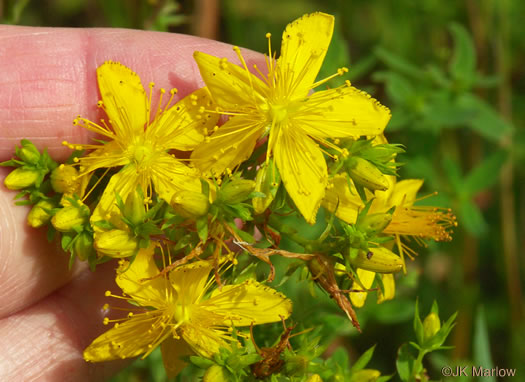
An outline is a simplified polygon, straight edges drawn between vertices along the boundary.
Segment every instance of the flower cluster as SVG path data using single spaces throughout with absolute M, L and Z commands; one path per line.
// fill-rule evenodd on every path
M 369 292 L 377 292 L 378 303 L 394 297 L 394 274 L 406 270 L 405 259 L 417 254 L 411 244 L 426 245 L 426 240 L 448 241 L 456 219 L 449 210 L 419 205 L 417 194 L 424 181 L 413 179 L 397 181 L 397 155 L 404 151 L 400 145 L 388 143 L 383 132 L 390 118 L 390 110 L 346 81 L 337 87 L 327 89 L 327 82 L 349 71 L 344 67 L 325 79 L 317 79 L 332 37 L 334 17 L 315 12 L 289 24 L 283 33 L 280 58 L 273 52 L 269 33 L 265 68 L 249 67 L 238 47 L 234 47 L 239 64 L 198 51 L 193 54 L 206 86 L 174 103 L 178 90 L 172 89 L 166 102 L 163 88 L 156 103 L 152 82 L 147 93 L 138 75 L 120 63 L 107 61 L 96 70 L 101 99 L 97 104 L 108 116 L 97 123 L 79 115 L 72 123 L 100 135 L 92 144 L 63 143 L 74 151 L 66 163 L 58 164 L 25 139 L 13 159 L 2 164 L 17 168 L 5 178 L 5 186 L 18 191 L 32 207 L 27 220 L 32 227 L 48 226 L 50 237 L 59 235 L 63 248 L 75 259 L 87 261 L 94 271 L 97 265 L 117 257 L 116 283 L 122 292 L 106 292 L 116 303 L 104 306 L 111 314 L 103 322 L 113 326 L 93 341 L 84 352 L 85 361 L 93 362 L 147 355 L 160 345 L 167 373 L 174 376 L 188 363 L 188 356 L 198 357 L 208 370 L 205 375 L 243 375 L 250 372 L 259 379 L 281 372 L 291 328 L 286 328 L 278 346 L 250 355 L 244 343 L 251 339 L 245 328 L 286 320 L 292 313 L 292 302 L 281 293 L 264 284 L 276 278 L 272 255 L 297 260 L 309 280 L 328 293 L 360 331 L 355 307 L 362 307 Z M 253 265 L 260 261 L 270 266 L 266 280 L 257 277 Z M 307 236 L 299 227 L 302 223 L 320 226 L 321 235 Z M 307 380 L 321 380 L 305 366 L 299 373 Z M 281 245 L 281 237 L 293 242 L 293 249 Z M 236 368 L 224 360 L 237 356 Z

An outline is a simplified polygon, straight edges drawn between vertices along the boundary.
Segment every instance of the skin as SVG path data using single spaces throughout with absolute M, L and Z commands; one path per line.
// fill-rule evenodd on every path
M 95 121 L 104 116 L 95 104 L 99 99 L 95 70 L 106 60 L 118 61 L 134 70 L 141 78 L 145 89 L 151 80 L 156 83 L 155 89 L 176 87 L 179 91 L 177 100 L 204 85 L 191 55 L 196 50 L 237 61 L 231 46 L 212 41 L 184 35 L 116 29 L 71 29 L 0 26 L 0 162 L 12 158 L 15 146 L 23 138 L 29 139 L 41 150 L 46 147 L 53 158 L 63 161 L 71 151 L 60 144 L 63 140 L 82 143 L 89 142 L 90 133 L 72 125 L 73 118 L 79 115 Z M 119 290 L 114 282 L 116 261 L 99 266 L 94 274 L 83 264 L 75 264 L 72 270 L 68 270 L 68 255 L 63 253 L 57 243 L 48 243 L 45 238 L 45 229 L 34 229 L 26 225 L 26 219 L 29 208 L 15 206 L 13 200 L 16 193 L 5 188 L 2 181 L 0 188 L 0 374 L 2 380 L 75 381 L 99 381 L 107 378 L 126 365 L 128 361 L 115 361 L 92 364 L 83 361 L 82 351 L 97 336 L 109 328 L 101 323 L 106 313 L 101 307 L 106 303 L 115 306 L 115 301 L 104 296 L 104 291 L 109 290 L 118 294 Z M 257 53 L 242 51 L 249 64 L 257 63 L 259 67 L 264 67 L 264 62 Z M 0 168 L 2 179 L 8 174 L 10 168 Z M 119 313 L 110 313 L 114 318 Z

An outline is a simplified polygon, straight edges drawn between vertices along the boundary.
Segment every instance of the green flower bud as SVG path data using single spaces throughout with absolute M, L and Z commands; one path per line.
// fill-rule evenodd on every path
M 254 181 L 245 179 L 236 179 L 230 182 L 229 182 L 223 186 L 220 190 L 220 197 L 225 203 L 230 204 L 234 204 L 242 202 L 247 199 L 250 194 L 254 191 L 256 184 Z
M 40 159 L 40 154 L 38 150 L 30 141 L 26 140 L 22 140 L 21 143 L 22 143 L 22 147 L 17 151 L 17 155 L 25 162 L 29 164 L 36 164 Z
M 383 247 L 373 247 L 375 248 L 370 248 L 368 252 L 364 251 L 358 251 L 357 255 L 353 258 L 349 255 L 351 264 L 359 268 L 370 271 L 380 273 L 394 273 L 399 271 L 402 269 L 403 265 L 401 258 L 389 250 Z
M 127 231 L 116 229 L 111 230 L 95 234 L 95 248 L 100 254 L 116 258 L 122 258 L 132 256 L 138 248 L 138 240 Z
M 364 218 L 360 219 L 356 226 L 361 231 L 372 234 L 372 233 L 379 234 L 389 225 L 392 220 L 392 214 L 388 213 L 375 213 L 373 214 L 367 214 Z
M 258 170 L 255 182 L 256 182 L 255 191 L 266 194 L 264 197 L 255 197 L 251 200 L 256 214 L 262 214 L 267 209 L 274 199 L 280 183 L 280 177 L 278 171 L 271 160 L 269 164 L 264 166 Z
M 84 261 L 88 259 L 94 253 L 93 240 L 92 234 L 84 231 L 79 234 L 74 243 L 73 250 L 74 248 L 74 253 L 80 260 Z
M 31 227 L 36 228 L 40 227 L 49 222 L 51 218 L 50 212 L 45 211 L 51 209 L 55 207 L 54 204 L 47 200 L 41 200 L 36 204 L 34 205 L 28 215 L 28 223 Z
M 374 382 L 380 377 L 380 373 L 378 370 L 368 369 L 362 369 L 353 373 L 350 379 L 350 382 Z
M 137 224 L 143 222 L 146 214 L 146 211 L 144 203 L 144 199 L 143 195 L 136 190 L 130 193 L 127 198 L 124 207 L 124 216 L 130 220 L 133 224 Z
M 18 190 L 29 187 L 33 185 L 37 182 L 40 177 L 40 172 L 35 169 L 30 169 L 19 167 L 14 170 L 8 174 L 4 181 L 6 187 L 11 190 Z
M 65 232 L 69 232 L 74 230 L 74 227 L 81 226 L 87 223 L 90 213 L 89 208 L 82 204 L 78 206 L 71 205 L 63 208 L 56 213 L 53 217 L 51 221 L 53 225 L 58 231 Z
M 286 376 L 300 376 L 304 375 L 307 369 L 309 364 L 309 360 L 307 357 L 299 355 L 294 355 L 289 357 L 285 357 L 285 365 L 284 367 Z
M 51 184 L 54 191 L 59 193 L 71 195 L 75 194 L 79 195 L 80 186 L 80 182 L 77 177 L 78 177 L 78 170 L 71 165 L 62 164 L 53 170 L 50 176 Z
M 207 369 L 203 377 L 203 382 L 229 382 L 230 380 L 227 370 L 226 370 L 222 367 L 218 365 L 215 364 L 213 365 Z
M 317 374 L 314 374 L 312 375 L 308 378 L 306 382 L 323 382 L 322 378 Z
M 423 327 L 424 339 L 425 341 L 431 338 L 440 330 L 441 326 L 440 320 L 438 315 L 432 312 L 431 313 L 427 315 L 423 322 Z
M 378 190 L 383 191 L 387 190 L 389 186 L 388 180 L 378 168 L 368 161 L 359 157 L 351 157 L 345 161 L 345 167 L 348 174 L 356 184 L 358 184 L 372 191 Z
M 190 191 L 180 191 L 182 192 L 175 193 L 172 198 L 170 204 L 178 214 L 182 216 L 187 218 L 196 219 L 203 216 L 207 214 L 210 204 L 207 196 L 203 194 Z

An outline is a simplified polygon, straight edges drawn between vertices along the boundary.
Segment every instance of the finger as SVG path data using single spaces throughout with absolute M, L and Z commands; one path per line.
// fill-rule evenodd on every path
M 109 327 L 102 325 L 103 312 L 102 307 L 109 299 L 103 295 L 106 289 L 118 290 L 114 280 L 116 263 L 112 262 L 99 267 L 96 273 L 85 271 L 66 286 L 56 291 L 38 303 L 11 316 L 0 321 L 0 374 L 5 381 L 34 381 L 98 381 L 106 379 L 124 366 L 127 361 L 116 361 L 100 363 L 87 363 L 82 356 L 83 350 L 100 334 Z
M 197 50 L 234 60 L 235 54 L 228 45 L 194 37 L 164 33 L 111 29 L 70 29 L 0 26 L 0 83 L 2 87 L 0 94 L 0 161 L 11 157 L 15 144 L 22 138 L 28 138 L 41 148 L 47 147 L 52 156 L 63 158 L 69 155 L 69 150 L 61 145 L 62 141 L 78 142 L 87 141 L 87 132 L 72 125 L 73 118 L 79 114 L 94 120 L 101 116 L 95 104 L 99 98 L 95 72 L 97 66 L 108 60 L 119 61 L 137 72 L 145 85 L 152 81 L 159 87 L 171 88 L 178 87 L 181 97 L 202 85 L 192 54 Z M 13 192 L 8 191 L 2 186 L 0 190 L 0 209 L 4 214 L 0 222 L 0 317 L 28 306 L 67 282 L 72 276 L 67 270 L 67 257 L 55 246 L 45 244 L 44 231 L 26 228 L 27 208 L 13 207 Z M 250 62 L 261 61 L 261 56 L 247 50 L 245 57 Z

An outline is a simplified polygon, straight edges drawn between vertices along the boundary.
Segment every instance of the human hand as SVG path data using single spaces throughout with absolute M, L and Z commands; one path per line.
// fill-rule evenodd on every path
M 73 119 L 79 114 L 91 120 L 98 120 L 102 115 L 95 105 L 99 99 L 95 69 L 106 60 L 118 61 L 137 72 L 146 88 L 149 82 L 156 82 L 155 90 L 177 88 L 180 99 L 203 84 L 192 55 L 197 50 L 236 61 L 236 55 L 228 45 L 184 35 L 116 29 L 70 29 L 0 26 L 0 162 L 12 158 L 15 146 L 24 138 L 31 140 L 40 150 L 46 148 L 54 159 L 64 160 L 71 152 L 60 143 L 65 140 L 78 143 L 87 142 L 90 137 L 87 130 L 72 126 Z M 100 381 L 110 376 L 125 365 L 126 361 L 116 361 L 94 364 L 85 362 L 82 356 L 83 349 L 97 336 L 107 329 L 102 324 L 104 313 L 102 307 L 107 301 L 104 290 L 118 291 L 114 282 L 116 263 L 110 262 L 101 266 L 93 274 L 83 262 L 68 270 L 69 255 L 63 252 L 57 242 L 47 243 L 44 229 L 33 229 L 26 224 L 28 208 L 15 206 L 13 199 L 16 193 L 8 190 L 2 185 L 0 189 L 0 315 L 0 379 L 11 381 Z M 248 51 L 243 53 L 247 61 L 260 60 L 261 56 Z M 10 169 L 0 167 L 0 173 L 4 178 Z

